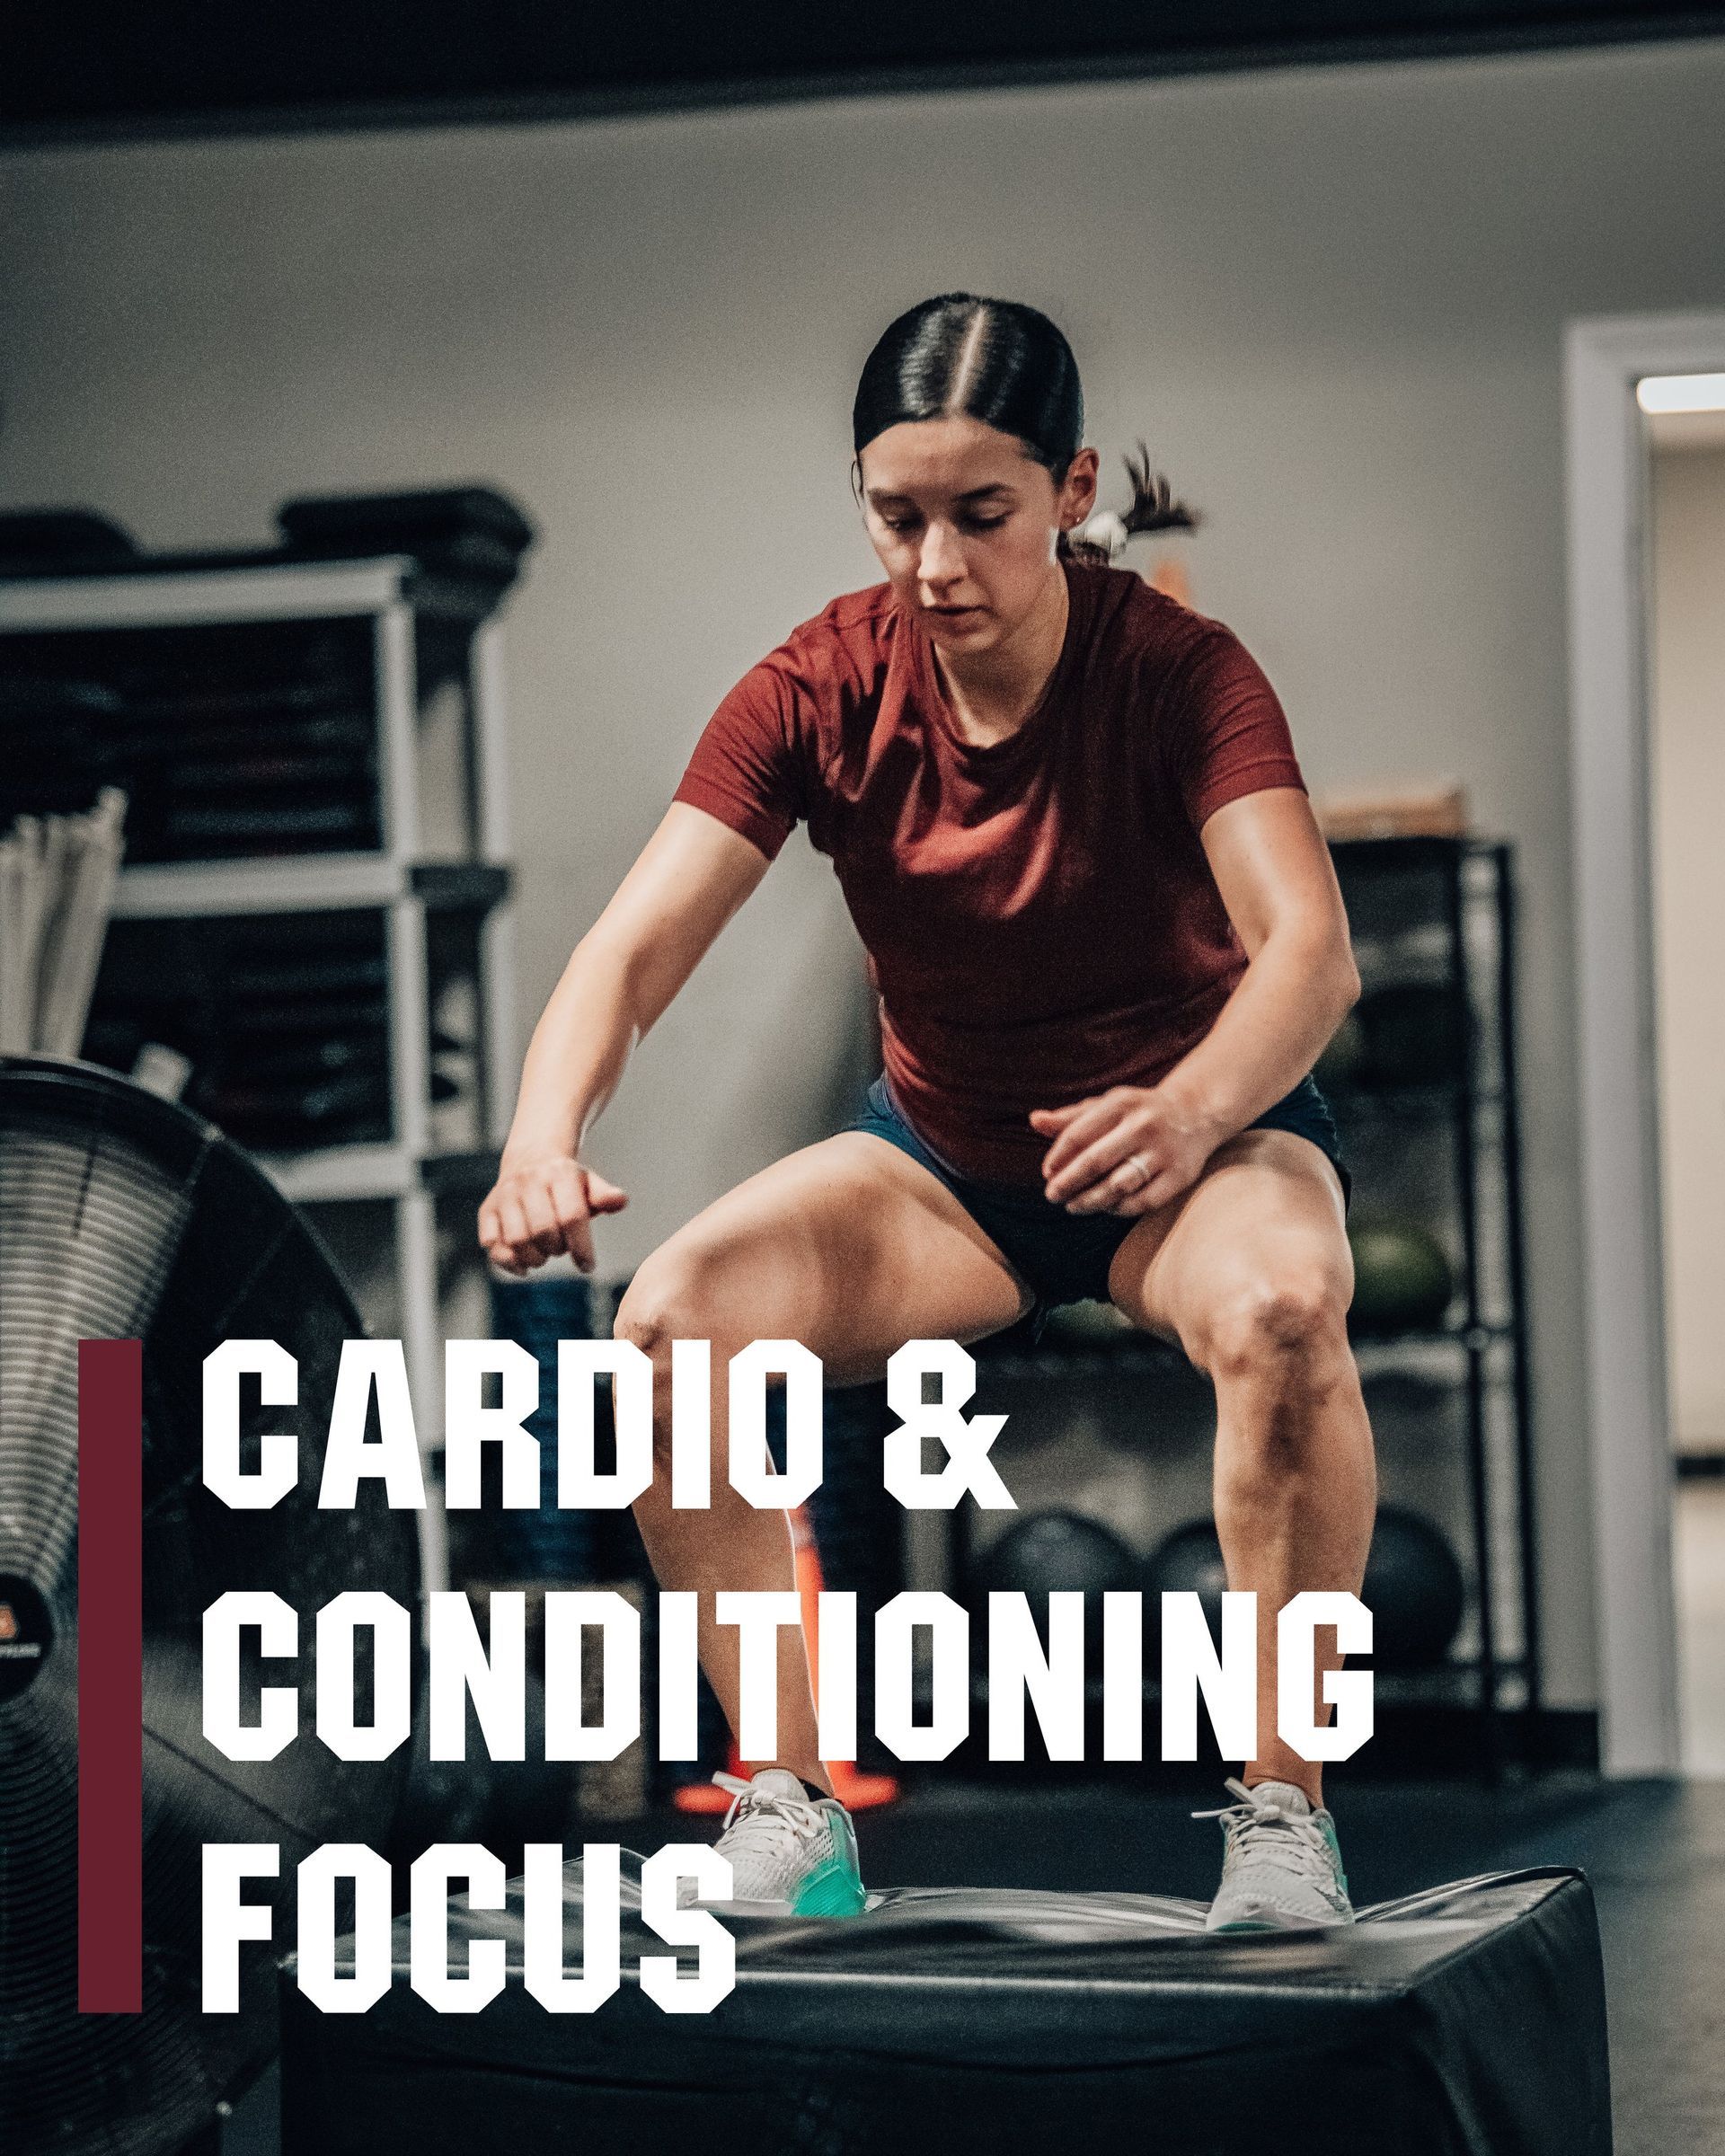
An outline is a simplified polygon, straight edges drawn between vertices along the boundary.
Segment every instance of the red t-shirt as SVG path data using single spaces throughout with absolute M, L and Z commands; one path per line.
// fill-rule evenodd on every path
M 675 796 L 732 827 L 772 858 L 800 819 L 833 862 L 879 989 L 886 1075 L 900 1111 L 938 1154 L 972 1177 L 1035 1187 L 1048 1143 L 1026 1120 L 1031 1109 L 1070 1104 L 1118 1083 L 1153 1084 L 1207 1034 L 1246 963 L 1198 839 L 1205 820 L 1228 801 L 1260 790 L 1303 787 L 1284 713 L 1266 677 L 1229 630 L 1160 595 L 1130 570 L 1068 567 L 1071 611 L 1063 649 L 1042 700 L 1015 735 L 987 747 L 963 740 L 939 685 L 926 638 L 883 586 L 837 599 L 744 676 L 708 722 Z

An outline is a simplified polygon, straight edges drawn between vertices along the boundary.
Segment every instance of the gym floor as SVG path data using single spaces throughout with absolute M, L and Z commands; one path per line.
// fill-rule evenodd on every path
M 1358 1783 L 1336 1777 L 1333 1798 L 1354 1896 L 1362 1904 L 1483 1871 L 1557 1863 L 1586 1870 L 1598 1899 L 1610 2010 L 1615 2156 L 1718 2156 L 1725 2138 L 1725 1780 L 1604 1782 L 1590 1775 L 1546 1774 L 1491 1790 L 1473 1783 Z M 864 1816 L 858 1827 L 865 1876 L 872 1885 L 987 1885 L 1140 1891 L 1206 1897 L 1213 1888 L 1221 1843 L 1216 1825 L 1190 1819 L 1191 1807 L 1222 1801 L 1225 1794 L 1142 1794 L 1086 1784 L 1013 1789 L 944 1780 L 914 1789 L 893 1809 Z M 223 2156 L 275 2156 L 273 2073 L 229 2120 Z M 698 1837 L 694 1822 L 670 1815 L 610 1830 L 632 1848 Z

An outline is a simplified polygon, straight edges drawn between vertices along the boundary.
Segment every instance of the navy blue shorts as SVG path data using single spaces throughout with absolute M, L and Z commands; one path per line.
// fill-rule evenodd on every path
M 848 1127 L 879 1135 L 920 1162 L 950 1189 L 1031 1289 L 1035 1299 L 1028 1321 L 1034 1335 L 1050 1310 L 1067 1302 L 1109 1299 L 1108 1275 L 1114 1254 L 1137 1221 L 1110 1214 L 1075 1215 L 1050 1202 L 1036 1188 L 983 1180 L 960 1173 L 929 1148 L 899 1112 L 883 1076 L 870 1087 L 865 1109 Z M 1248 1127 L 1286 1130 L 1309 1140 L 1336 1166 L 1346 1195 L 1350 1187 L 1331 1110 L 1314 1080 L 1309 1075 Z

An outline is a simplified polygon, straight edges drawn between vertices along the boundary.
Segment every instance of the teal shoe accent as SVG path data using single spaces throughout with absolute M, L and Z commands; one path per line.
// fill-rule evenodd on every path
M 732 1900 L 757 1913 L 837 1918 L 857 1915 L 866 1908 L 853 1824 L 844 1806 L 830 1797 L 817 1798 L 792 1771 L 775 1766 L 760 1770 L 748 1780 L 721 1772 L 712 1779 L 734 1798 L 715 1848 L 732 1867 Z M 697 1899 L 691 1880 L 680 1891 L 689 1906 Z
M 801 1884 L 792 1904 L 792 1913 L 799 1916 L 849 1917 L 862 1913 L 866 1906 L 866 1893 L 856 1872 L 844 1863 L 834 1862 L 822 1867 Z
M 847 1811 L 831 1798 L 819 1807 L 828 1821 L 832 1854 L 801 1882 L 792 1903 L 793 1915 L 846 1917 L 862 1913 L 866 1906 L 866 1892 L 862 1883 L 854 1828 Z

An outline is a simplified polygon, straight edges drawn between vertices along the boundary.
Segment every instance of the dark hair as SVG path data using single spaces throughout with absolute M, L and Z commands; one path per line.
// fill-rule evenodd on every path
M 854 448 L 857 453 L 894 424 L 955 416 L 969 417 L 1020 439 L 1029 454 L 1061 481 L 1082 443 L 1084 422 L 1083 393 L 1075 361 L 1064 333 L 1045 315 L 1027 305 L 951 292 L 925 301 L 893 321 L 871 351 L 859 380 L 853 411 Z
M 856 455 L 892 425 L 956 416 L 968 416 L 1021 440 L 1027 454 L 1062 482 L 1084 439 L 1084 400 L 1076 362 L 1065 335 L 1050 319 L 1029 305 L 951 292 L 924 301 L 895 320 L 874 345 L 862 370 L 853 408 L 854 448 Z M 1165 477 L 1151 473 L 1147 450 L 1139 443 L 1137 457 L 1125 460 L 1134 498 L 1118 529 L 1121 540 L 1166 529 L 1195 530 L 1199 514 L 1175 499 Z M 1059 552 L 1074 559 L 1108 561 L 1110 547 L 1062 534 Z

